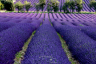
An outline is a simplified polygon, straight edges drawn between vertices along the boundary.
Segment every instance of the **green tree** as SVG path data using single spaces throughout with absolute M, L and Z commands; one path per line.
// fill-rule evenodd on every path
M 96 13 L 96 1 L 95 0 L 91 0 L 89 4 L 90 9 L 92 9 L 92 7 L 95 11 Z
M 1 0 L 0 3 L 0 10 L 3 10 L 4 8 L 4 4 L 1 3 Z
M 65 14 L 67 9 L 67 8 L 64 4 L 62 8 L 64 12 Z
M 29 10 L 32 6 L 30 2 L 24 1 L 24 5 L 27 12 L 29 11 Z
M 56 12 L 60 9 L 59 8 L 58 6 L 54 6 L 53 8 L 55 13 Z
M 76 4 L 76 10 L 79 14 L 82 9 L 83 7 L 83 5 L 85 2 L 81 0 L 75 0 Z
M 14 3 L 11 1 L 5 1 L 4 4 L 4 8 L 8 11 L 14 11 L 15 7 L 14 8 Z
M 69 2 L 70 7 L 69 8 L 71 13 L 71 9 L 73 14 L 74 11 L 75 9 L 75 0 L 74 2 L 73 0 Z
M 40 8 L 39 3 L 34 3 L 35 5 L 36 11 L 38 12 Z
M 70 1 L 66 1 L 63 5 L 62 10 L 63 8 L 64 13 L 69 13 L 70 3 Z
M 50 12 L 51 8 L 51 4 L 49 2 L 47 5 L 47 11 Z
M 88 0 L 91 2 L 92 1 L 96 1 L 94 0 Z
M 44 6 L 46 4 L 46 0 L 39 0 L 39 5 L 41 10 L 42 9 L 43 12 Z
M 96 13 L 96 1 L 92 3 L 93 5 L 92 6 Z
M 57 0 L 50 0 L 50 2 L 51 6 L 55 13 L 56 12 L 59 10 L 59 3 L 61 3 Z
M 80 13 L 81 9 L 82 11 L 83 6 L 79 4 L 78 3 L 76 11 L 79 13 Z
M 91 12 L 92 7 L 92 3 L 94 2 L 90 1 L 89 6 Z
M 16 3 L 15 6 L 18 10 L 18 12 L 24 8 L 24 6 L 20 1 Z

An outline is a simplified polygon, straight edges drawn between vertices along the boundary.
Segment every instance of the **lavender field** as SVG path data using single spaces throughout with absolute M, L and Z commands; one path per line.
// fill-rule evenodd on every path
M 55 13 L 8 13 L 2 12 L 4 13 L 0 13 L 0 64 L 75 64 L 96 64 L 96 17 L 95 19 L 96 15 L 94 14 L 73 14 Z M 19 57 L 19 61 L 17 63 L 16 59 L 17 61 Z M 23 48 L 26 47 L 26 49 Z M 22 51 L 23 49 L 23 53 Z M 26 45 L 28 46 L 25 46 Z
M 41 2 L 40 0 L 16 0 L 13 4 L 12 1 L 4 1 L 4 6 L 1 2 L 0 0 L 0 64 L 96 64 L 96 4 L 95 6 L 96 2 L 95 0 L 64 0 L 52 1 L 46 0 L 46 2 Z M 4 10 L 3 14 L 1 11 Z M 9 8 L 9 9 L 6 8 L 10 7 Z M 32 4 L 32 8 L 31 6 Z M 44 10 L 43 8 L 44 6 Z

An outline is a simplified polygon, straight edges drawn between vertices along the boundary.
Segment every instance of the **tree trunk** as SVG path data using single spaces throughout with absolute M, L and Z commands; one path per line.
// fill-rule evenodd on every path
M 72 12 L 73 14 L 73 9 Z
M 28 9 L 27 12 L 28 14 Z
M 43 11 L 43 6 L 42 8 L 42 13 Z
M 72 10 L 72 14 L 74 12 L 73 8 Z
M 18 12 L 19 14 L 19 9 Z
M 65 10 L 63 10 L 64 12 L 65 14 Z

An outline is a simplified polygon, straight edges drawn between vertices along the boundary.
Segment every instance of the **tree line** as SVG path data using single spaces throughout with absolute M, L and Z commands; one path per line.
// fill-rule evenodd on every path
M 46 3 L 46 0 L 39 0 L 39 3 L 35 3 L 32 5 L 31 6 L 31 2 L 24 1 L 24 4 L 21 3 L 23 2 L 18 1 L 18 3 L 17 1 L 15 5 L 12 1 L 13 0 L 6 0 L 8 1 L 4 1 L 4 3 L 0 2 L 0 10 L 5 9 L 8 11 L 14 11 L 16 7 L 18 9 L 18 13 L 19 12 L 25 8 L 27 12 L 28 12 L 31 7 L 35 7 L 37 12 L 40 10 L 42 10 L 43 13 L 43 11 L 45 6 L 47 5 L 47 11 L 50 12 L 55 11 L 53 12 L 58 12 L 59 8 L 59 4 L 61 4 L 60 8 L 60 12 L 62 10 L 65 12 L 63 13 L 68 13 L 72 12 L 73 13 L 75 11 L 79 13 L 80 13 L 83 7 L 83 3 L 84 4 L 86 3 L 82 0 L 65 0 L 65 2 L 64 2 L 62 7 L 62 3 L 61 3 L 57 0 L 48 0 Z M 96 12 L 96 1 L 94 0 L 90 0 L 90 2 L 88 6 L 90 7 L 91 10 L 93 8 Z

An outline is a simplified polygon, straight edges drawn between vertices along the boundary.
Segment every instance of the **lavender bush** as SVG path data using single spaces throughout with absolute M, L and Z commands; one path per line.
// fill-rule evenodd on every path
M 15 25 L 15 23 L 6 23 L 0 22 L 0 32 L 9 28 Z
M 37 29 L 37 30 L 34 37 L 32 39 L 28 46 L 27 50 L 25 54 L 24 59 L 21 63 L 22 64 L 51 64 L 49 63 L 54 64 L 54 63 L 57 64 L 71 64 L 68 59 L 65 53 L 62 48 L 61 43 L 58 36 L 57 35 L 56 31 L 54 29 L 51 25 L 45 24 L 41 26 Z
M 41 25 L 39 24 L 43 22 L 44 21 L 40 20 L 33 19 L 31 24 L 34 26 L 36 26 L 35 29 L 36 29 Z
M 88 26 L 89 27 L 78 27 L 79 29 L 90 37 L 95 40 L 96 40 L 96 27 L 92 27 Z
M 57 32 L 59 32 L 62 37 L 63 35 L 63 38 L 66 42 L 69 48 L 69 49 L 71 52 L 74 58 L 78 60 L 80 63 L 81 64 L 96 64 L 96 59 L 95 61 L 96 57 L 96 41 L 95 41 L 89 37 L 88 38 L 88 34 L 87 36 L 86 34 L 82 32 L 78 29 L 68 26 L 65 25 L 65 26 L 58 24 L 60 23 L 54 22 L 53 21 L 53 25 Z
M 34 30 L 35 30 L 33 25 L 29 24 L 25 23 L 27 24 L 19 24 L 13 27 L 1 32 L 0 35 L 0 64 L 13 64 L 14 60 L 13 59 L 15 58 L 15 54 L 23 48 L 21 47 L 25 44 L 23 43 L 26 42 L 26 41 L 30 36 Z

